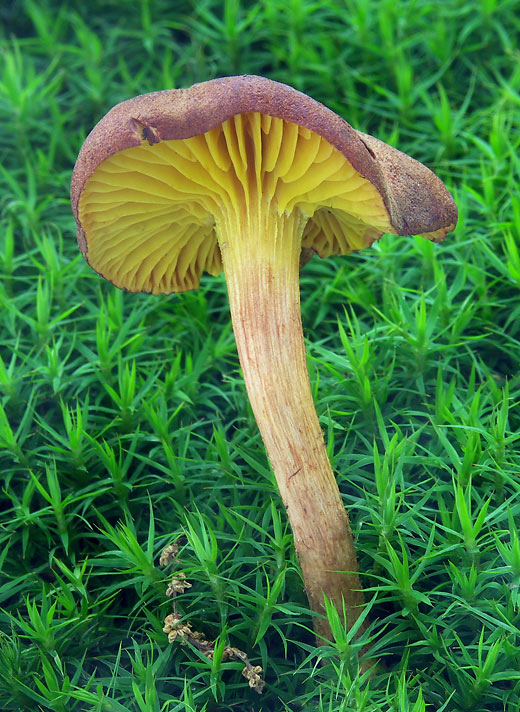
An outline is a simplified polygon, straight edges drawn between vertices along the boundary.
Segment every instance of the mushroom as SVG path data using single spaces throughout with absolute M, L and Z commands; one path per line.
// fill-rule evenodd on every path
M 116 105 L 96 126 L 84 142 L 74 169 L 70 191 L 80 250 L 92 268 L 121 289 L 164 295 L 196 288 L 204 270 L 215 276 L 224 271 L 234 332 L 247 392 L 291 525 L 310 608 L 319 615 L 324 613 L 324 594 L 340 610 L 345 610 L 351 628 L 362 610 L 363 599 L 351 529 L 344 504 L 328 458 L 309 383 L 299 301 L 299 264 L 315 252 L 321 257 L 345 255 L 370 245 L 385 233 L 416 235 L 438 242 L 456 226 L 457 211 L 452 198 L 440 180 L 422 164 L 377 139 L 357 131 L 325 106 L 288 86 L 261 77 L 248 75 L 211 80 L 185 89 L 161 91 L 138 96 Z M 324 614 L 313 617 L 316 634 L 330 640 L 331 631 Z

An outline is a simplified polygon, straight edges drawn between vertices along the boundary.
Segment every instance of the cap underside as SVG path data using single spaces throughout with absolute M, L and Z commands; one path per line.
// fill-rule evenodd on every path
M 131 291 L 169 293 L 197 288 L 203 271 L 216 275 L 223 270 L 219 243 L 226 239 L 221 228 L 233 214 L 236 226 L 246 225 L 251 210 L 270 210 L 286 216 L 286 220 L 308 218 L 302 233 L 302 248 L 311 248 L 322 257 L 347 254 L 367 246 L 384 233 L 393 231 L 386 208 L 377 189 L 354 169 L 341 152 L 316 133 L 295 123 L 256 112 L 236 115 L 219 126 L 193 138 L 161 141 L 152 145 L 143 139 L 142 145 L 119 151 L 102 162 L 87 181 L 80 198 L 78 216 L 86 238 L 88 263 L 98 272 L 118 286 Z M 269 241 L 269 234 L 258 238 Z

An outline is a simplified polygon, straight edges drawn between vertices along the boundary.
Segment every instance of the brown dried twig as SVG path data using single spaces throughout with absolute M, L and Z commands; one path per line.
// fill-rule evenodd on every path
M 169 643 L 178 642 L 182 645 L 191 644 L 208 659 L 213 659 L 215 646 L 215 641 L 207 640 L 201 632 L 192 629 L 192 624 L 188 621 L 183 621 L 179 613 L 177 605 L 177 596 L 193 585 L 187 581 L 184 572 L 178 571 L 173 575 L 168 584 L 165 594 L 173 600 L 173 612 L 167 616 L 164 622 L 163 632 L 167 634 Z M 222 661 L 236 659 L 241 661 L 245 666 L 242 671 L 242 675 L 247 679 L 250 688 L 261 694 L 265 686 L 265 681 L 261 678 L 262 667 L 258 665 L 254 666 L 250 663 L 246 653 L 235 647 L 225 646 L 222 655 Z M 164 567 L 173 563 L 178 563 L 178 545 L 174 543 L 164 549 L 160 557 L 159 564 Z

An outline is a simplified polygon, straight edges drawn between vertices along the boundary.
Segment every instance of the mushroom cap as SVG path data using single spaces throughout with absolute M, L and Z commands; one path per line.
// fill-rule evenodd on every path
M 214 234 L 215 220 L 209 218 L 213 197 L 197 201 L 193 213 L 197 231 L 190 233 L 187 226 L 192 210 L 187 194 L 204 180 L 200 176 L 180 188 L 180 193 L 171 204 L 174 209 L 167 228 L 173 236 L 176 220 L 183 225 L 183 249 L 193 233 L 199 241 L 188 258 L 193 262 L 190 279 L 174 279 L 157 287 L 150 279 L 126 282 L 124 277 L 114 279 L 104 267 L 102 257 L 91 258 L 91 233 L 98 245 L 105 239 L 103 222 L 94 217 L 101 201 L 107 226 L 109 214 L 125 215 L 125 203 L 134 204 L 136 191 L 151 191 L 147 197 L 140 196 L 139 218 L 121 221 L 121 234 L 108 229 L 106 239 L 132 245 L 135 231 L 143 235 L 148 201 L 150 213 L 154 212 L 153 162 L 157 156 L 163 182 L 172 164 L 172 185 L 179 184 L 179 175 L 197 159 L 215 193 L 213 173 L 219 173 L 221 184 L 226 171 L 239 172 L 241 162 L 266 160 L 261 143 L 270 140 L 269 134 L 291 135 L 293 150 L 292 160 L 305 166 L 292 171 L 307 176 L 314 168 L 310 160 L 306 166 L 301 146 L 312 146 L 313 155 L 325 155 L 328 143 L 334 159 L 340 154 L 344 160 L 344 174 L 356 189 L 362 192 L 356 199 L 376 206 L 366 216 L 356 209 L 350 213 L 344 201 L 340 205 L 329 192 L 308 188 L 274 208 L 286 212 L 300 208 L 307 216 L 309 224 L 303 231 L 303 251 L 313 250 L 322 256 L 347 253 L 371 244 L 385 232 L 403 235 L 421 234 L 428 239 L 439 241 L 456 226 L 457 209 L 451 196 L 441 181 L 426 167 L 405 154 L 373 137 L 358 131 L 325 106 L 291 87 L 259 76 L 244 75 L 217 79 L 197 84 L 187 89 L 167 90 L 141 95 L 118 104 L 105 115 L 85 140 L 72 174 L 71 201 L 77 225 L 77 239 L 83 255 L 96 270 L 119 286 L 132 291 L 181 291 L 197 286 L 200 273 L 205 270 L 215 274 L 221 270 L 219 250 Z M 199 136 L 205 136 L 216 165 L 212 169 L 193 142 Z M 144 172 L 138 176 L 133 167 L 123 179 L 124 166 L 117 162 L 122 157 L 136 159 Z M 159 256 L 175 248 L 165 247 L 166 218 L 159 221 L 163 236 Z M 160 213 L 164 215 L 170 195 L 166 192 L 159 197 Z M 222 132 L 232 159 L 218 155 L 222 144 Z M 212 239 L 212 249 L 204 247 L 202 259 L 197 251 L 206 239 Z M 248 123 L 249 146 L 238 134 Z M 341 171 L 335 167 L 331 179 L 341 186 Z M 260 171 L 258 165 L 254 170 L 258 188 Z M 348 239 L 349 230 L 357 235 L 356 239 Z M 153 230 L 147 230 L 147 239 L 153 239 Z M 251 198 L 244 186 L 246 202 Z

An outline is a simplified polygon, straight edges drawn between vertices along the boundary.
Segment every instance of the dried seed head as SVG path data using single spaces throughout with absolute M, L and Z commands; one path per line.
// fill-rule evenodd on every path
M 185 580 L 185 574 L 182 572 L 178 572 L 174 578 L 169 582 L 166 592 L 166 596 L 172 597 L 180 593 L 184 593 L 185 589 L 192 587 L 192 584 Z
M 262 668 L 261 666 L 251 666 L 243 668 L 242 674 L 248 681 L 249 687 L 255 690 L 258 694 L 262 694 L 263 690 L 265 686 L 265 681 L 261 678 Z
M 192 635 L 191 627 L 191 623 L 187 622 L 185 623 L 181 623 L 180 619 L 173 614 L 169 614 L 166 618 L 164 623 L 163 632 L 167 633 L 169 642 L 172 643 L 177 640 L 182 644 L 186 644 L 186 639 Z
M 165 567 L 175 561 L 178 553 L 178 545 L 175 543 L 173 543 L 164 548 L 160 556 L 159 563 L 160 567 Z

